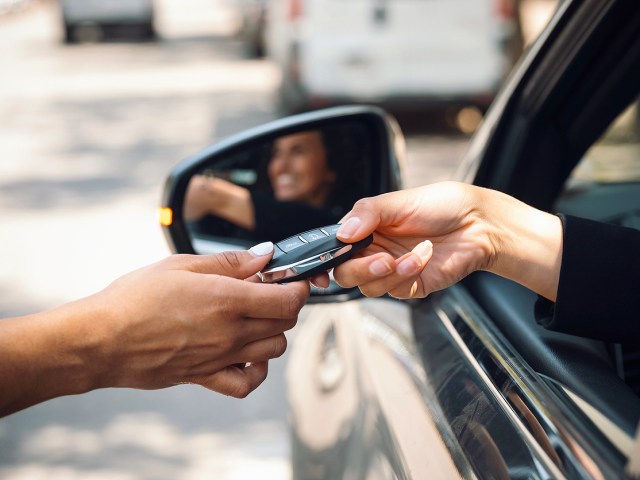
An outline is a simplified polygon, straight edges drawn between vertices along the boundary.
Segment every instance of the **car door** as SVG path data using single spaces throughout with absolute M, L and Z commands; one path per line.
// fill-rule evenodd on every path
M 534 321 L 535 293 L 502 278 L 479 271 L 458 284 L 421 301 L 399 302 L 389 299 L 359 299 L 346 305 L 314 306 L 310 322 L 303 325 L 290 360 L 289 374 L 294 478 L 622 478 L 640 412 L 633 376 L 634 348 L 545 330 Z M 635 223 L 640 205 L 638 178 L 628 174 L 618 185 L 590 179 L 587 189 L 580 167 L 605 146 L 621 118 L 632 118 L 628 143 L 632 158 L 637 149 L 637 115 L 633 109 L 639 93 L 640 49 L 640 8 L 632 1 L 565 2 L 509 79 L 471 143 L 456 178 L 507 192 L 537 207 L 626 224 Z
M 472 144 L 459 176 L 477 184 L 501 190 L 539 208 L 636 227 L 637 212 L 640 207 L 640 187 L 638 174 L 637 99 L 639 94 L 640 48 L 637 33 L 640 26 L 640 11 L 634 2 L 565 2 L 530 56 L 522 63 Z M 427 318 L 437 313 L 484 381 L 475 383 L 494 393 L 486 397 L 508 404 L 507 416 L 514 412 L 521 420 L 510 423 L 513 428 L 525 428 L 500 448 L 506 425 L 489 435 L 510 473 L 515 467 L 509 463 L 519 438 L 541 462 L 546 458 L 568 477 L 611 478 L 620 476 L 640 412 L 633 361 L 637 348 L 547 331 L 537 325 L 534 316 L 535 294 L 511 282 L 486 273 L 476 273 L 460 285 L 432 298 L 413 319 L 418 342 L 434 336 Z M 423 348 L 425 369 L 434 364 L 433 348 Z M 482 415 L 478 422 L 485 431 L 496 417 Z M 569 446 L 574 443 L 587 453 L 587 462 Z M 475 437 L 468 441 L 472 450 L 486 444 Z M 475 470 L 486 464 L 487 456 L 478 458 Z M 460 422 L 458 412 L 451 422 Z M 512 390 L 519 383 L 520 392 Z

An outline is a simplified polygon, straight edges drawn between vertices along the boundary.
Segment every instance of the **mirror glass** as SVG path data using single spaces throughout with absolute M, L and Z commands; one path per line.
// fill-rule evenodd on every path
M 304 231 L 338 222 L 359 198 L 371 195 L 371 139 L 364 125 L 351 119 L 318 128 L 289 133 L 265 140 L 240 143 L 237 148 L 204 162 L 190 179 L 184 198 L 183 219 L 195 252 L 201 254 L 213 253 L 240 245 L 248 247 L 264 241 L 275 242 Z

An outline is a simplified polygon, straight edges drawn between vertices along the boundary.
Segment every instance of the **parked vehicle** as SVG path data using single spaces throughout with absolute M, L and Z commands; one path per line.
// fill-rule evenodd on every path
M 534 320 L 535 294 L 522 286 L 486 272 L 476 272 L 454 286 L 418 301 L 404 302 L 390 298 L 368 299 L 334 285 L 325 292 L 314 290 L 303 321 L 298 325 L 288 362 L 287 381 L 291 423 L 293 476 L 300 479 L 377 478 L 605 479 L 624 478 L 640 416 L 639 347 L 547 331 Z M 455 179 L 503 191 L 537 207 L 640 229 L 640 140 L 637 108 L 640 91 L 640 8 L 634 0 L 566 0 L 510 77 L 473 138 Z M 347 124 L 364 132 L 368 150 L 363 168 L 367 195 L 400 187 L 397 174 L 403 162 L 402 136 L 393 120 L 376 108 L 346 107 L 314 112 L 283 119 L 215 145 L 179 165 L 169 178 L 163 201 L 166 235 L 175 251 L 194 253 L 241 246 L 254 239 L 232 231 L 201 231 L 187 224 L 182 213 L 187 187 L 193 176 L 207 170 L 253 188 L 260 185 L 261 171 L 254 151 L 289 133 Z
M 238 36 L 245 48 L 249 57 L 263 57 L 265 53 L 265 33 L 266 15 L 268 4 L 268 0 L 234 0 L 233 3 L 238 13 L 240 21 Z
M 81 41 L 98 41 L 108 35 L 112 35 L 150 39 L 155 37 L 153 0 L 60 0 L 61 10 L 64 29 L 64 41 L 70 43 Z
M 513 45 L 519 41 L 511 0 L 398 1 L 358 0 L 272 0 L 267 17 L 267 53 L 279 66 L 282 76 L 279 98 L 283 112 L 296 112 L 340 103 L 357 102 L 393 107 L 474 106 L 486 109 L 511 66 Z

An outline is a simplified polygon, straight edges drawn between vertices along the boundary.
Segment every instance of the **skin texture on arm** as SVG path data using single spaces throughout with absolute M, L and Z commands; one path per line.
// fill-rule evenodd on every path
M 283 332 L 292 328 L 309 293 L 308 282 L 298 282 L 287 285 L 260 284 L 254 275 L 270 260 L 273 246 L 242 252 L 230 252 L 207 256 L 176 255 L 122 277 L 97 294 L 46 312 L 0 321 L 0 415 L 6 415 L 51 398 L 109 387 L 125 387 L 143 389 L 159 389 L 183 383 L 194 383 L 224 394 L 240 398 L 250 394 L 267 376 L 267 360 L 282 355 L 287 347 Z M 252 363 L 243 369 L 232 366 L 239 363 Z
M 207 215 L 211 215 L 222 218 L 248 230 L 254 230 L 256 221 L 254 209 L 249 190 L 243 187 L 222 179 L 201 175 L 196 175 L 191 180 L 188 187 L 184 203 L 185 207 L 184 216 L 186 221 L 195 221 Z
M 356 259 L 352 259 L 334 270 L 335 280 L 344 287 L 358 286 L 366 296 L 378 296 L 388 293 L 398 298 L 410 298 L 423 297 L 456 283 L 472 272 L 479 270 L 489 271 L 518 282 L 552 301 L 556 299 L 562 253 L 562 228 L 560 219 L 553 215 L 540 211 L 502 193 L 470 185 L 452 182 L 445 182 L 414 189 L 396 192 L 361 200 L 343 219 L 337 238 L 351 243 L 375 232 L 373 243 Z

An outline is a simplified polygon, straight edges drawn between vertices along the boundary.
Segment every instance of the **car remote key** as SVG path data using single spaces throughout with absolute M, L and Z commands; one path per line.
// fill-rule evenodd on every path
M 305 279 L 332 268 L 351 258 L 355 254 L 370 245 L 373 239 L 373 234 L 355 243 L 346 243 L 337 239 L 336 234 L 341 225 L 335 224 L 307 231 L 293 236 L 274 244 L 274 254 L 272 259 L 262 271 L 258 274 L 264 283 L 287 283 Z

